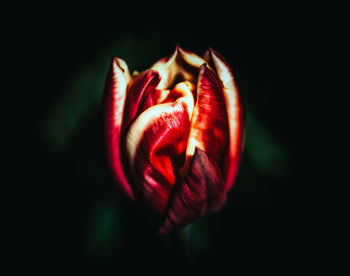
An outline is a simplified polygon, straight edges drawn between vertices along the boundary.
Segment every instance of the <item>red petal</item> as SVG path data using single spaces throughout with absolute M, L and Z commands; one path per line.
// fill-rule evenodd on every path
M 214 159 L 203 151 L 197 148 L 191 162 L 190 168 L 187 175 L 181 184 L 180 184 L 171 204 L 164 222 L 158 231 L 158 233 L 163 235 L 168 234 L 174 229 L 185 225 L 206 214 L 218 211 L 224 204 L 226 197 L 221 172 Z
M 227 153 L 228 141 L 229 141 L 228 124 L 226 108 L 222 90 L 222 85 L 220 81 L 212 70 L 208 68 L 206 64 L 203 64 L 200 69 L 197 87 L 197 102 L 194 110 L 190 138 L 186 154 L 188 163 L 196 147 L 203 150 L 214 159 L 222 170 L 223 172 L 224 164 L 224 160 Z
M 131 126 L 126 139 L 128 156 L 133 169 L 136 182 L 141 193 L 150 206 L 157 212 L 162 213 L 166 208 L 171 190 L 179 176 L 179 170 L 183 163 L 183 158 L 190 130 L 190 118 L 193 108 L 193 95 L 188 87 L 183 82 L 180 86 L 187 90 L 186 94 L 182 97 L 178 98 L 175 102 L 160 104 L 149 108 L 142 113 L 138 117 Z
M 111 66 L 107 78 L 104 91 L 104 124 L 105 140 L 106 144 L 108 161 L 112 170 L 112 173 L 118 185 L 129 197 L 134 200 L 135 196 L 134 192 L 130 185 L 125 172 L 125 164 L 122 163 L 125 158 L 120 146 L 122 130 L 123 113 L 125 104 L 127 85 L 130 78 L 127 67 L 124 61 L 117 58 L 113 58 Z
M 149 93 L 154 90 L 160 81 L 160 76 L 158 72 L 153 70 L 147 70 L 142 72 L 134 78 L 131 85 L 128 90 L 126 102 L 126 106 L 124 116 L 125 116 L 125 120 L 123 128 L 127 128 L 130 124 L 140 113 L 139 107 L 143 100 L 148 97 Z
M 139 109 L 140 113 L 144 111 L 149 107 L 163 103 L 175 102 L 177 99 L 184 96 L 182 92 L 180 91 L 176 91 L 177 87 L 174 87 L 174 89 L 170 91 L 171 90 L 165 90 L 155 89 L 150 92 L 144 100 L 142 100 L 142 104 L 141 104 Z M 182 82 L 186 85 L 191 89 L 192 93 L 194 93 L 194 85 L 189 82 Z
M 243 108 L 239 93 L 237 88 L 231 68 L 225 59 L 218 53 L 210 48 L 205 57 L 212 62 L 223 85 L 223 93 L 228 117 L 229 131 L 229 145 L 228 154 L 225 163 L 225 170 L 226 174 L 224 175 L 226 191 L 231 188 L 237 175 L 244 144 L 244 127 Z

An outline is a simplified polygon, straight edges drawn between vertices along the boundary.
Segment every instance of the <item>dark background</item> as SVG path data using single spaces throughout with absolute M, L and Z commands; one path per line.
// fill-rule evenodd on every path
M 33 134 L 34 139 L 27 144 L 34 151 L 29 156 L 30 176 L 34 178 L 35 196 L 31 202 L 34 210 L 23 208 L 29 243 L 27 256 L 34 255 L 31 265 L 46 266 L 54 270 L 69 267 L 83 270 L 92 268 L 117 270 L 122 267 L 152 269 L 156 271 L 162 267 L 177 269 L 183 266 L 199 268 L 228 266 L 232 269 L 277 268 L 286 271 L 309 263 L 320 245 L 312 223 L 321 213 L 308 194 L 310 181 L 305 172 L 311 170 L 310 158 L 312 154 L 304 149 L 309 128 L 307 113 L 302 103 L 310 96 L 303 75 L 308 69 L 312 47 L 308 44 L 317 30 L 312 24 L 304 24 L 309 13 L 298 7 L 278 7 L 278 12 L 267 6 L 245 9 L 221 6 L 214 9 L 206 6 L 200 12 L 193 8 L 181 9 L 181 13 L 150 12 L 139 14 L 120 14 L 118 9 L 106 14 L 97 10 L 88 14 L 81 10 L 42 14 L 20 35 L 30 53 L 26 60 L 34 74 L 28 117 L 32 123 L 24 126 L 24 132 Z M 101 98 L 105 78 L 112 56 L 123 58 L 128 64 L 130 71 L 143 71 L 159 59 L 172 53 L 177 43 L 183 48 L 201 55 L 209 46 L 221 53 L 231 64 L 246 107 L 247 125 L 246 147 L 236 185 L 229 193 L 227 203 L 219 213 L 202 219 L 179 233 L 166 238 L 157 236 L 156 231 L 160 221 L 147 207 L 129 202 L 114 185 L 108 171 L 103 149 L 101 121 Z

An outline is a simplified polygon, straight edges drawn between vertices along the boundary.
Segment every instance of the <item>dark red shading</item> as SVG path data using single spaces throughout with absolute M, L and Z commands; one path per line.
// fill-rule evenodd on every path
M 221 81 L 217 77 L 216 73 L 209 69 L 205 63 L 200 68 L 197 87 L 197 104 L 194 108 L 199 112 L 192 124 L 192 133 L 194 133 L 194 137 L 199 140 L 204 144 L 204 149 L 208 155 L 209 155 L 218 163 L 223 173 L 224 165 L 224 160 L 227 154 L 229 140 L 227 115 L 225 102 L 223 96 Z
M 240 164 L 242 157 L 244 147 L 245 129 L 245 117 L 243 104 L 242 99 L 237 86 L 234 79 L 234 75 L 231 67 L 227 61 L 223 56 L 210 47 L 205 55 L 209 60 L 211 64 L 214 64 L 213 59 L 215 59 L 221 63 L 227 69 L 231 76 L 233 80 L 233 85 L 235 89 L 234 93 L 235 93 L 236 102 L 234 103 L 238 106 L 235 109 L 237 118 L 236 123 L 238 127 L 237 127 L 233 137 L 230 137 L 230 143 L 232 143 L 236 150 L 234 155 L 228 154 L 225 161 L 225 171 L 224 178 L 226 183 L 225 186 L 225 190 L 228 191 L 234 184 L 238 174 Z M 235 107 L 230 106 L 226 108 L 232 109 Z
M 126 105 L 124 113 L 124 128 L 127 128 L 133 121 L 141 112 L 139 108 L 141 103 L 144 99 L 148 97 L 148 94 L 152 92 L 156 88 L 159 83 L 161 78 L 158 72 L 153 70 L 147 70 L 142 72 L 133 79 L 131 85 L 128 89 L 126 101 Z
M 133 168 L 138 189 L 152 209 L 159 213 L 163 213 L 168 205 L 168 200 L 172 189 L 179 176 L 179 171 L 182 164 L 179 160 L 184 153 L 186 148 L 190 130 L 190 124 L 188 112 L 185 104 L 180 100 L 170 104 L 169 110 L 149 125 L 148 125 L 138 146 L 133 164 Z
M 222 175 L 220 170 L 214 159 L 209 156 L 205 151 L 197 148 L 193 157 L 188 173 L 182 183 L 176 188 L 174 196 L 169 208 L 163 224 L 158 231 L 159 234 L 164 235 L 168 234 L 173 230 L 192 222 L 206 214 L 216 212 L 224 205 L 226 197 Z

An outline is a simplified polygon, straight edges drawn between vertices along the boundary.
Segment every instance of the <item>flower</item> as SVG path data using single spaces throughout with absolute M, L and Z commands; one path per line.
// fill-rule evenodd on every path
M 143 200 L 156 212 L 162 216 L 164 220 L 158 231 L 159 234 L 166 234 L 189 223 L 202 216 L 220 210 L 224 204 L 228 190 L 233 186 L 238 170 L 243 148 L 244 130 L 243 110 L 239 94 L 229 65 L 222 56 L 213 49 L 208 49 L 203 58 L 177 46 L 173 54 L 156 62 L 150 69 L 130 75 L 126 62 L 114 56 L 107 78 L 104 93 L 104 132 L 109 163 L 117 184 L 131 200 Z

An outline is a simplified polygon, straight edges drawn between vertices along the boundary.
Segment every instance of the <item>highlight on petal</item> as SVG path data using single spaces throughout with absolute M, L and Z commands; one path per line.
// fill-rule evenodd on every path
M 104 123 L 105 141 L 108 159 L 112 172 L 114 178 L 121 189 L 130 198 L 134 200 L 135 196 L 134 192 L 129 182 L 126 172 L 127 172 L 126 165 L 123 163 L 125 154 L 121 147 L 123 114 L 125 105 L 127 86 L 130 79 L 130 75 L 126 63 L 121 59 L 117 58 L 113 58 L 109 72 L 106 81 L 104 92 Z
M 229 141 L 228 122 L 225 102 L 223 96 L 223 88 L 221 82 L 217 77 L 215 72 L 208 68 L 207 64 L 203 64 L 200 68 L 197 86 L 197 99 L 193 114 L 192 120 L 191 131 L 188 146 L 186 152 L 186 164 L 182 170 L 182 175 L 185 175 L 191 159 L 194 154 L 196 147 L 206 152 L 215 160 L 223 172 L 224 170 L 224 160 L 227 152 Z
M 244 121 L 242 104 L 232 71 L 226 60 L 218 53 L 214 49 L 209 49 L 204 56 L 207 61 L 213 65 L 223 86 L 223 93 L 228 117 L 229 131 L 229 148 L 225 163 L 225 170 L 226 174 L 224 176 L 226 190 L 229 190 L 233 185 L 238 172 L 239 165 L 244 145 Z
M 171 92 L 183 95 L 172 102 L 161 103 L 148 108 L 138 116 L 136 120 L 132 123 L 126 137 L 126 147 L 129 161 L 134 173 L 136 184 L 147 203 L 158 213 L 163 213 L 167 205 L 171 191 L 179 177 L 179 170 L 183 163 L 183 155 L 185 151 L 190 130 L 190 120 L 193 109 L 194 102 L 190 84 L 180 83 Z
M 195 153 L 191 161 L 190 168 L 187 175 L 179 186 L 175 188 L 174 196 L 170 205 L 163 225 L 159 228 L 158 233 L 162 235 L 168 234 L 174 229 L 185 225 L 206 214 L 218 211 L 225 204 L 226 194 L 224 188 L 224 184 L 220 170 L 215 161 L 203 150 L 196 148 Z
M 159 72 L 162 78 L 162 79 L 158 87 L 160 89 L 165 89 L 172 88 L 172 86 L 178 82 L 185 81 L 196 82 L 199 67 L 204 63 L 208 63 L 202 58 L 195 54 L 188 51 L 183 50 L 180 46 L 177 46 L 173 54 L 168 58 L 164 58 L 159 61 L 150 68 Z
M 201 57 L 189 51 L 183 49 L 179 46 L 176 47 L 176 48 L 184 61 L 188 64 L 196 68 L 198 68 L 204 63 L 206 63 L 206 61 Z

